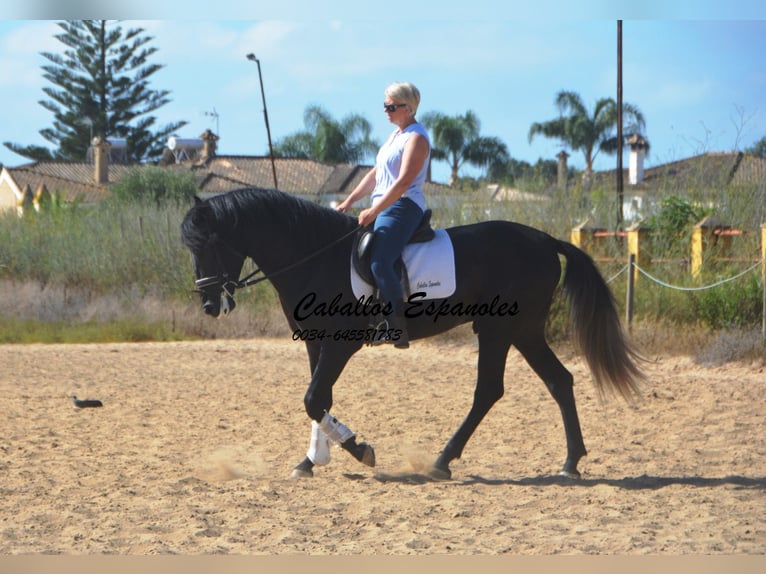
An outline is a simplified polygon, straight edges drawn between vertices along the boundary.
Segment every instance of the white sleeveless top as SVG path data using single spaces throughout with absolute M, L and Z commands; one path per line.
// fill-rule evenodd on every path
M 371 196 L 371 204 L 374 205 L 383 196 L 400 174 L 403 151 L 406 143 L 415 134 L 419 134 L 426 138 L 429 144 L 429 151 L 422 167 L 410 186 L 402 196 L 411 199 L 425 212 L 426 206 L 425 196 L 421 186 L 426 180 L 430 155 L 430 141 L 426 129 L 419 123 L 415 122 L 402 130 L 396 129 L 380 149 L 376 158 L 376 184 Z

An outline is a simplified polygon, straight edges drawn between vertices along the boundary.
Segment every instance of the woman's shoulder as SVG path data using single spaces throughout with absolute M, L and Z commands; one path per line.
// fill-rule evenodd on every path
M 430 140 L 427 129 L 423 125 L 418 122 L 413 122 L 402 131 L 411 135 L 418 135 L 424 137 L 428 142 L 429 138 Z

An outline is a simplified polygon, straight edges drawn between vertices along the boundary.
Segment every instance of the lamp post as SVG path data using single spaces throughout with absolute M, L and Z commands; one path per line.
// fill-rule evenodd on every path
M 622 160 L 623 148 L 623 101 L 622 54 L 622 20 L 618 20 L 617 23 L 617 159 L 616 180 L 618 200 L 617 213 L 617 222 L 618 226 L 622 224 L 624 216 L 623 209 L 624 194 L 623 189 L 623 164 Z
M 267 111 L 265 96 L 261 71 L 260 62 L 252 52 L 246 56 L 248 60 L 255 61 L 258 67 L 258 72 L 263 105 L 263 109 L 268 141 L 271 164 L 275 189 L 278 189 L 277 175 L 276 173 L 274 157 Z

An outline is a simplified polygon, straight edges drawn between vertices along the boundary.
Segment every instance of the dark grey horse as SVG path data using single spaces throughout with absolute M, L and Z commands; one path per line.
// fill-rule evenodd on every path
M 454 246 L 457 291 L 447 299 L 427 301 L 411 297 L 406 314 L 410 341 L 432 336 L 471 321 L 479 343 L 478 374 L 473 403 L 466 417 L 431 467 L 432 478 L 451 478 L 450 461 L 460 457 L 465 445 L 489 410 L 504 394 L 504 369 L 509 349 L 513 344 L 543 381 L 561 410 L 568 452 L 561 473 L 578 478 L 578 462 L 586 454 L 573 394 L 573 377 L 553 353 L 545 338 L 545 324 L 562 272 L 559 254 L 567 261 L 561 286 L 570 301 L 573 336 L 590 367 L 597 389 L 629 397 L 635 394 L 641 374 L 635 354 L 625 339 L 611 292 L 589 256 L 574 246 L 528 226 L 506 221 L 491 221 L 446 229 Z M 357 223 L 355 218 L 281 192 L 255 189 L 242 189 L 199 202 L 189 210 L 181 226 L 183 241 L 191 252 L 204 311 L 214 317 L 233 308 L 235 290 L 258 280 L 240 280 L 244 260 L 251 258 L 278 293 L 286 318 L 300 340 L 305 340 L 312 375 L 305 397 L 305 408 L 312 422 L 312 445 L 306 458 L 294 468 L 293 476 L 313 476 L 313 466 L 329 461 L 326 445 L 333 440 L 364 464 L 375 466 L 372 446 L 356 442 L 354 433 L 331 414 L 333 386 L 352 355 L 379 335 L 373 321 L 381 306 L 354 298 L 350 278 L 350 255 Z

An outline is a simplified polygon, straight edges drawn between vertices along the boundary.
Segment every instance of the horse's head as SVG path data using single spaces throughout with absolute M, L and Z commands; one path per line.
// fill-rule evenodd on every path
M 236 305 L 233 297 L 236 288 L 240 286 L 239 277 L 245 258 L 231 243 L 231 239 L 226 235 L 226 229 L 217 218 L 209 203 L 198 200 L 186 215 L 181 225 L 182 240 L 192 254 L 196 289 L 201 297 L 203 311 L 213 317 L 218 317 L 222 312 L 225 316 L 232 311 Z

